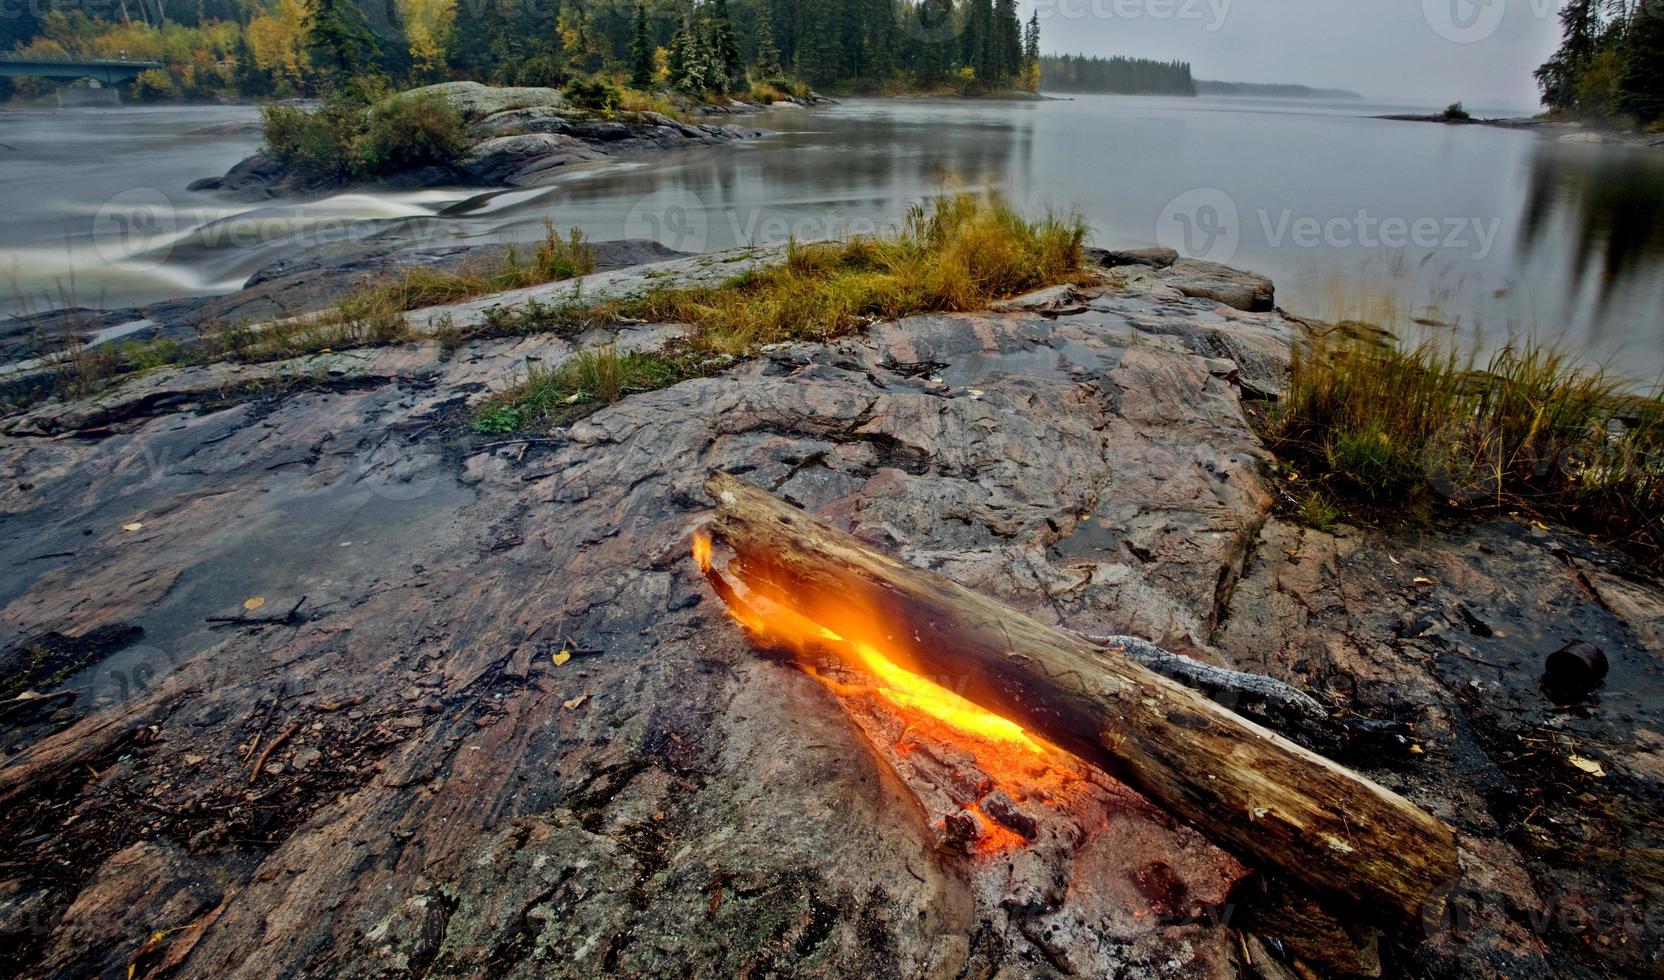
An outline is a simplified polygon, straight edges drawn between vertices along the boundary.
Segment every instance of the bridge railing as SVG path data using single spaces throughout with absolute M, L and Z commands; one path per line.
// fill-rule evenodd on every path
M 122 58 L 114 59 L 84 58 L 71 55 L 23 55 L 0 52 L 0 63 L 15 64 L 76 65 L 122 67 L 161 67 L 163 62 Z

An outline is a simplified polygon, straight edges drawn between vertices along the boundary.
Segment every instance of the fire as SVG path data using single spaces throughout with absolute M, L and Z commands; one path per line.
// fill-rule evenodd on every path
M 693 556 L 726 605 L 728 613 L 763 645 L 797 652 L 808 665 L 826 654 L 836 658 L 839 666 L 860 676 L 860 684 L 850 684 L 847 676 L 829 675 L 810 666 L 808 672 L 827 685 L 845 703 L 858 692 L 870 690 L 895 707 L 913 732 L 957 748 L 974 757 L 976 766 L 1013 800 L 1027 799 L 1041 783 L 1054 787 L 1066 765 L 1053 766 L 1062 753 L 1015 722 L 978 705 L 938 683 L 903 667 L 895 657 L 870 641 L 846 639 L 844 635 L 786 605 L 751 592 L 712 567 L 712 541 L 701 531 L 693 539 Z M 974 802 L 964 810 L 982 826 L 978 852 L 999 851 L 1022 845 L 1024 839 L 993 820 Z M 867 617 L 839 623 L 852 635 L 871 637 L 886 635 L 882 625 Z M 890 748 L 902 757 L 914 750 L 915 741 L 906 737 Z
M 996 742 L 1018 745 L 1037 754 L 1044 754 L 1046 750 L 1014 722 L 986 710 L 931 681 L 903 669 L 868 644 L 856 643 L 853 647 L 867 668 L 881 683 L 880 693 L 897 706 L 916 709 L 958 730 Z M 831 637 L 839 639 L 830 631 L 826 631 Z

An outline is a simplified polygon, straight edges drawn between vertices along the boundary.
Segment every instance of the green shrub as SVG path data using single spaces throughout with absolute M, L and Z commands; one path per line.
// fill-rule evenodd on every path
M 592 111 L 610 111 L 616 107 L 622 99 L 622 95 L 618 89 L 603 79 L 597 78 L 574 78 L 565 85 L 563 91 L 568 103 L 577 108 Z
M 362 100 L 364 93 L 344 92 L 333 94 L 320 108 L 310 112 L 287 106 L 268 106 L 262 110 L 267 151 L 314 183 L 345 183 L 352 180 L 369 180 L 421 166 L 449 164 L 470 147 L 461 113 L 434 95 L 388 98 L 368 107 Z
M 141 71 L 133 82 L 132 94 L 139 101 L 158 101 L 176 98 L 179 94 L 178 87 L 169 73 L 163 69 L 154 68 Z
M 1446 121 L 1459 122 L 1470 121 L 1472 118 L 1471 113 L 1467 112 L 1462 102 L 1455 102 L 1445 109 L 1442 116 Z
M 520 65 L 515 78 L 516 83 L 523 86 L 557 88 L 566 85 L 572 74 L 558 57 L 548 54 L 540 54 L 527 59 Z
M 453 162 L 470 148 L 471 144 L 465 133 L 465 122 L 460 111 L 436 95 L 424 94 L 388 100 L 369 110 L 363 131 L 353 137 L 351 168 L 356 179 L 369 180 L 385 175 L 427 166 L 444 166 Z

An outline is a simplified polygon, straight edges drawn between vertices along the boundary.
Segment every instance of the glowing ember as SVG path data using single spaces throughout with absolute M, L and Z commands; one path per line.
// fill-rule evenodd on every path
M 1065 754 L 1025 731 L 1019 724 L 979 706 L 938 683 L 904 668 L 890 654 L 867 641 L 854 641 L 793 609 L 747 590 L 712 567 L 712 541 L 705 533 L 698 533 L 693 542 L 693 556 L 727 606 L 728 613 L 763 646 L 796 652 L 810 674 L 829 687 L 875 744 L 881 736 L 851 705 L 870 692 L 890 704 L 907 728 L 888 750 L 904 760 L 922 747 L 938 746 L 963 753 L 968 765 L 989 781 L 969 797 L 958 800 L 963 809 L 944 818 L 947 835 L 973 840 L 975 851 L 986 853 L 1023 846 L 1024 838 L 988 813 L 981 803 L 998 790 L 1006 800 L 1048 800 L 1077 778 Z M 884 636 L 886 630 L 869 618 L 843 624 L 855 635 Z M 842 670 L 822 671 L 818 665 L 831 657 Z
M 1014 722 L 985 710 L 940 686 L 901 668 L 867 644 L 856 643 L 852 646 L 882 685 L 880 693 L 898 706 L 917 709 L 961 731 L 994 741 L 1020 745 L 1038 754 L 1043 754 L 1046 750 Z

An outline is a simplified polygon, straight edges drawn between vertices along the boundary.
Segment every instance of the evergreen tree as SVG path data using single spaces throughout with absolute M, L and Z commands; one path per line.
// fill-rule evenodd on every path
M 721 73 L 725 89 L 734 87 L 744 80 L 745 73 L 726 0 L 712 0 L 706 20 L 704 32 Z
M 1022 27 L 1016 8 L 1016 0 L 996 0 L 994 15 L 993 38 L 994 50 L 992 55 L 996 82 L 1002 85 L 1008 84 L 1021 73 L 1023 62 Z
M 754 60 L 754 67 L 758 80 L 766 82 L 775 82 L 784 80 L 785 74 L 782 65 L 781 56 L 773 34 L 771 9 L 767 0 L 757 0 L 755 36 L 756 56 Z
M 979 85 L 986 87 L 997 81 L 998 69 L 997 43 L 994 19 L 994 0 L 966 0 L 965 22 L 962 37 L 961 67 L 971 68 Z
M 498 0 L 456 0 L 454 18 L 445 48 L 450 66 L 457 71 L 478 79 L 494 79 L 510 53 L 517 48 L 510 26 Z
M 270 94 L 273 86 L 270 74 L 262 70 L 258 65 L 245 33 L 240 32 L 232 54 L 235 63 L 234 74 L 234 82 L 239 93 L 245 96 L 260 96 Z
M 840 0 L 801 0 L 801 20 L 796 62 L 797 72 L 812 83 L 823 85 L 833 84 L 842 77 L 842 56 L 840 30 Z
M 316 62 L 327 66 L 340 76 L 349 78 L 362 74 L 377 51 L 375 40 L 368 27 L 363 12 L 354 0 L 309 0 L 308 44 L 314 49 Z
M 1654 1 L 1639 6 L 1631 16 L 1622 47 L 1618 102 L 1622 111 L 1633 116 L 1643 125 L 1651 125 L 1664 117 L 1664 2 Z
M 934 84 L 948 77 L 954 68 L 957 56 L 952 44 L 955 15 L 953 0 L 918 0 L 911 13 L 913 34 L 920 39 L 914 47 L 914 60 L 913 69 L 917 78 L 925 84 Z
M 382 73 L 393 79 L 402 79 L 408 76 L 412 67 L 409 39 L 397 0 L 369 0 L 368 17 L 368 26 L 377 44 L 377 64 Z
M 1040 28 L 1037 10 L 1032 16 L 1024 31 L 1023 48 L 1022 82 L 1025 89 L 1032 93 L 1037 93 L 1040 85 Z
M 861 39 L 860 66 L 857 77 L 872 82 L 880 82 L 892 78 L 897 70 L 901 44 L 899 33 L 899 19 L 895 0 L 866 0 L 859 24 L 865 33 Z
M 687 84 L 693 39 L 691 25 L 685 17 L 671 38 L 667 55 L 667 68 L 670 84 L 676 89 L 684 89 Z
M 637 2 L 634 31 L 630 47 L 631 57 L 631 83 L 635 88 L 645 90 L 651 89 L 654 81 L 655 67 L 654 61 L 655 49 L 645 4 Z
M 1562 45 L 1550 60 L 1535 72 L 1546 106 L 1552 109 L 1573 110 L 1578 108 L 1580 80 L 1597 52 L 1602 31 L 1601 5 L 1605 0 L 1569 0 L 1560 12 L 1563 35 Z
M 684 19 L 683 24 L 672 39 L 668 62 L 671 85 L 686 94 L 697 97 L 713 92 L 726 92 L 728 82 L 724 64 L 706 24 L 694 24 L 691 19 Z

